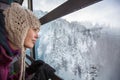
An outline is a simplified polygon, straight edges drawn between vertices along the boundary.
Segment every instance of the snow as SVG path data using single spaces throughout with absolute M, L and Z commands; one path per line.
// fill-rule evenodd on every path
M 120 80 L 120 78 L 118 78 L 120 62 L 119 57 L 120 59 L 120 49 L 119 51 L 120 46 L 119 41 L 120 43 L 120 33 L 119 31 L 120 29 L 112 29 L 109 27 L 105 27 L 105 25 L 100 25 L 98 24 L 94 25 L 88 22 L 83 24 L 79 22 L 69 22 L 63 19 L 58 19 L 56 20 L 51 22 L 42 26 L 41 25 L 40 37 L 39 41 L 36 44 L 38 45 L 37 50 L 38 55 L 37 59 L 41 59 L 45 61 L 45 62 L 49 64 L 56 69 L 56 74 L 57 74 L 65 80 Z M 42 15 L 43 17 L 44 13 L 42 12 L 37 12 L 36 10 L 35 14 L 40 16 Z

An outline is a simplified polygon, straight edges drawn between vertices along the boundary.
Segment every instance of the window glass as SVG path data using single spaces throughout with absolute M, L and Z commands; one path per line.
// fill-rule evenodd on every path
M 120 45 L 119 43 L 120 39 L 120 25 L 119 20 L 120 22 L 120 15 L 119 17 L 120 10 L 118 9 L 120 5 L 119 6 L 120 1 L 116 0 L 104 0 L 100 2 L 95 4 L 94 4 L 82 9 L 70 14 L 48 23 L 44 25 L 42 25 L 39 33 L 40 37 L 37 42 L 35 46 L 36 54 L 36 59 L 40 59 L 45 61 L 45 62 L 49 64 L 56 69 L 56 74 L 57 74 L 65 80 L 111 80 L 109 79 L 116 80 L 120 80 L 119 76 L 120 70 L 119 71 L 120 63 L 119 59 L 120 57 L 120 49 L 119 51 Z M 33 10 L 35 14 L 38 18 L 40 18 L 51 11 L 58 6 L 66 1 L 67 0 L 33 0 Z

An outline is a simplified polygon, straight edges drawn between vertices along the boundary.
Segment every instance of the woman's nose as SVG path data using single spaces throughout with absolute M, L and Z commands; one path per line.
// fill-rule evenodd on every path
M 39 37 L 38 33 L 36 33 L 35 38 L 38 39 Z

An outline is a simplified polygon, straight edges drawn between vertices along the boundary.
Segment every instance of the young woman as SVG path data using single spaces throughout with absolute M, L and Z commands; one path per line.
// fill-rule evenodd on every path
M 28 10 L 23 8 L 17 3 L 12 3 L 10 7 L 6 8 L 1 14 L 0 12 L 0 39 L 1 37 L 0 46 L 0 80 L 26 80 L 25 77 L 25 75 L 30 74 L 30 73 L 25 72 L 25 49 L 28 48 L 33 48 L 34 45 L 38 37 L 38 32 L 40 28 L 40 23 L 38 19 L 34 16 L 32 12 Z M 19 71 L 15 72 L 14 67 L 13 65 L 15 60 L 17 60 L 19 65 L 17 70 Z

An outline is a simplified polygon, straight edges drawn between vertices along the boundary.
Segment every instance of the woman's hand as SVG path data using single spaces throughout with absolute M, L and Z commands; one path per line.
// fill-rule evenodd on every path
M 37 60 L 33 62 L 32 63 L 29 67 L 26 68 L 27 75 L 28 74 L 29 75 L 34 73 L 45 63 L 41 60 Z

